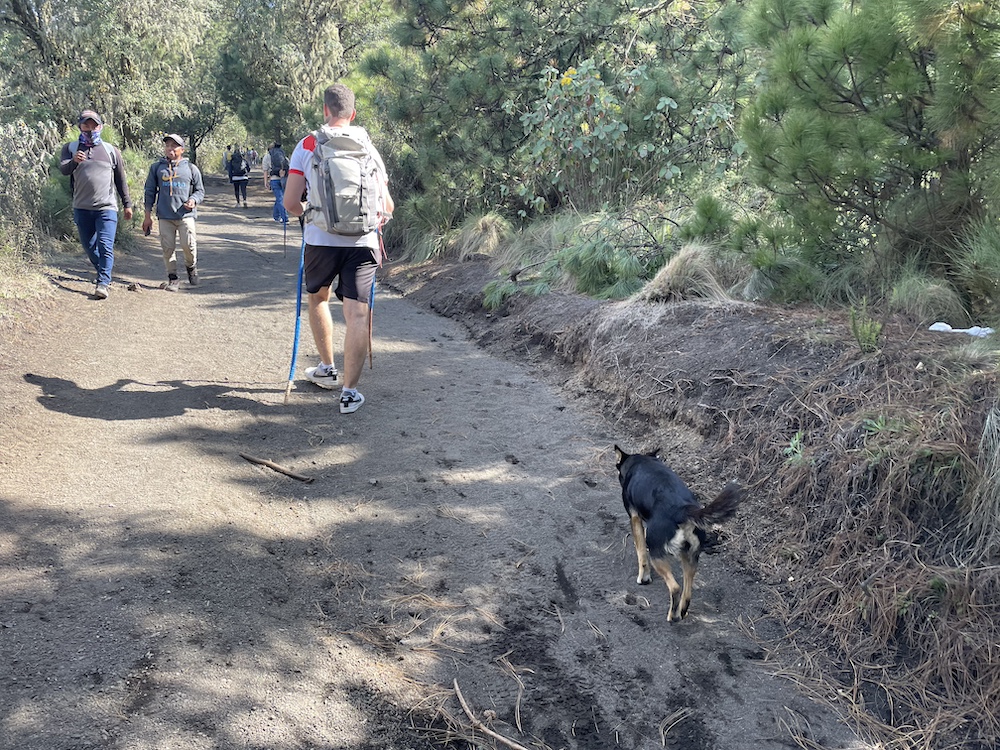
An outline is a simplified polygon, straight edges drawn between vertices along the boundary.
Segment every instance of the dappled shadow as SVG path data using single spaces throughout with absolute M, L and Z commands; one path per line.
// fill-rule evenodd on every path
M 344 567 L 332 563 L 331 528 L 304 539 L 265 538 L 222 524 L 191 532 L 173 531 L 168 517 L 156 512 L 138 512 L 118 521 L 77 526 L 60 511 L 17 511 L 18 503 L 0 497 L 0 525 L 5 534 L 0 563 L 17 573 L 16 594 L 0 602 L 0 694 L 0 725 L 5 728 L 0 746 L 30 750 L 64 747 L 69 726 L 84 746 L 157 746 L 209 737 L 217 748 L 278 746 L 246 744 L 246 728 L 263 720 L 315 747 L 343 731 L 342 714 L 351 711 L 351 739 L 339 748 L 398 747 L 432 747 L 399 721 L 407 712 L 396 697 L 354 675 L 348 664 L 359 657 L 358 648 L 333 633 L 358 625 L 349 610 L 322 613 L 315 602 L 330 599 L 334 589 L 357 610 L 361 582 L 342 575 Z M 262 667 L 282 689 L 282 698 L 253 688 Z M 355 698 L 338 704 L 333 699 L 342 689 Z M 326 626 L 331 614 L 341 619 L 333 630 Z M 320 657 L 335 650 L 345 656 Z

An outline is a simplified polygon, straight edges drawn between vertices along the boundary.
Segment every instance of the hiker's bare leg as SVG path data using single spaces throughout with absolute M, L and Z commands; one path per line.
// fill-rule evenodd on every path
M 344 378 L 343 385 L 347 388 L 355 388 L 359 382 L 365 359 L 368 353 L 368 316 L 369 308 L 367 303 L 344 298 L 343 303 L 343 311 L 346 327 L 344 346 Z
M 308 307 L 310 327 L 319 356 L 325 364 L 333 364 L 333 326 L 332 317 L 328 303 L 332 289 L 328 286 L 321 288 L 317 293 L 308 293 Z

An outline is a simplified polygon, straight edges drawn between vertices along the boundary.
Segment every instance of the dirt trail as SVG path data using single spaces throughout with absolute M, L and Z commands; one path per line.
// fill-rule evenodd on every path
M 216 185 L 199 216 L 202 285 L 172 294 L 157 288 L 164 276 L 155 235 L 141 252 L 118 258 L 110 300 L 91 301 L 90 268 L 81 254 L 54 273 L 55 292 L 40 319 L 0 343 L 0 741 L 2 750 L 399 748 L 442 747 L 445 736 L 438 706 L 468 723 L 451 689 L 456 679 L 472 709 L 498 732 L 530 748 L 787 749 L 803 736 L 813 748 L 863 748 L 838 719 L 766 669 L 763 649 L 738 624 L 756 622 L 759 637 L 770 639 L 761 590 L 723 554 L 704 560 L 688 620 L 669 626 L 664 586 L 638 587 L 610 447 L 622 438 L 580 397 L 537 378 L 523 363 L 494 358 L 469 342 L 462 327 L 381 288 L 375 314 L 374 369 L 363 374 L 366 405 L 355 415 L 339 415 L 335 395 L 298 379 L 288 406 L 282 404 L 293 334 L 298 241 L 290 230 L 286 253 L 265 190 L 251 190 L 251 209 L 232 209 L 229 186 Z M 245 461 L 240 452 L 265 458 L 315 479 L 307 484 Z M 299 371 L 316 360 L 304 320 Z

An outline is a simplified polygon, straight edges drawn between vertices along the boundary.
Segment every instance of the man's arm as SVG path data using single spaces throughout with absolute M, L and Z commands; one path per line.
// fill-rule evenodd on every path
M 65 143 L 63 146 L 62 154 L 59 158 L 59 171 L 66 175 L 71 175 L 76 169 L 77 161 L 73 158 L 77 153 L 72 149 L 73 143 Z
M 385 186 L 384 201 L 384 207 L 385 215 L 391 217 L 394 211 L 395 206 L 394 201 L 388 190 L 388 185 Z
M 122 201 L 126 220 L 131 220 L 133 213 L 133 208 L 126 177 L 123 157 L 121 151 L 115 147 L 115 152 L 116 162 L 114 166 L 114 183 L 117 191 Z
M 204 200 L 205 196 L 205 192 L 202 174 L 199 168 L 193 164 L 191 164 L 192 176 L 192 185 L 193 191 L 189 197 L 195 201 L 195 204 L 201 204 Z
M 144 187 L 144 219 L 142 223 L 142 227 L 144 234 L 149 234 L 152 226 L 152 211 L 156 201 L 158 188 L 158 176 L 156 172 L 157 163 L 154 163 L 150 168 Z
M 304 212 L 304 206 L 301 199 L 306 189 L 306 183 L 304 175 L 297 171 L 293 171 L 288 174 L 283 203 L 286 210 L 289 214 L 296 217 L 301 216 Z

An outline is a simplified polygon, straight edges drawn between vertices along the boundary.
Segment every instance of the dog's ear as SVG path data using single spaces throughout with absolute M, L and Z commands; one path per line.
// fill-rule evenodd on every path
M 619 468 L 630 455 L 625 452 L 616 444 L 614 447 L 616 458 L 616 467 Z

